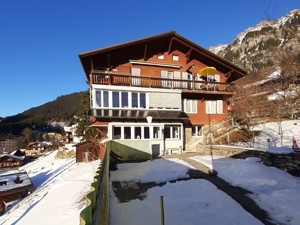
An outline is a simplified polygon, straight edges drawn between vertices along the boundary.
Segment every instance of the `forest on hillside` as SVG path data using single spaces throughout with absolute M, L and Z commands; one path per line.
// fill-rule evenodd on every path
M 55 128 L 51 123 L 58 122 L 62 122 L 67 124 L 72 122 L 76 114 L 81 111 L 83 107 L 82 100 L 83 96 L 88 94 L 88 92 L 77 92 L 71 94 L 58 97 L 56 100 L 47 103 L 37 107 L 32 108 L 16 115 L 4 118 L 0 123 L 0 133 L 8 133 L 19 134 L 25 127 L 34 128 L 40 130 L 50 130 Z

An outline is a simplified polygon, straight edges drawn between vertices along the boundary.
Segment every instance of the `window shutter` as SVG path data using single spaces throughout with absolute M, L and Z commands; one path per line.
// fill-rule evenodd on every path
M 167 87 L 168 85 L 168 81 L 165 79 L 168 79 L 168 71 L 162 70 L 161 73 L 161 78 L 165 80 L 162 80 L 162 87 Z
M 174 78 L 175 80 L 179 80 L 180 78 L 180 72 L 178 71 L 174 71 Z M 180 86 L 180 81 L 174 81 L 174 86 L 172 87 L 179 88 Z
M 217 114 L 223 114 L 223 101 L 221 100 L 217 100 Z
M 132 77 L 133 76 L 140 76 L 141 72 L 141 69 L 139 68 L 131 68 Z M 140 78 L 132 78 L 132 85 L 139 86 L 141 81 Z
M 206 106 L 206 114 L 211 114 L 211 108 L 210 101 L 207 101 L 205 102 Z
M 182 80 L 187 80 L 188 78 L 188 73 L 186 72 L 182 72 Z M 182 82 L 182 84 L 183 88 L 187 88 L 187 82 Z

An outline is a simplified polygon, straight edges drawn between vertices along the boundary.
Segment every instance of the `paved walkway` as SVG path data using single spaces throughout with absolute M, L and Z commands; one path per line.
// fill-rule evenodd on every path
M 194 160 L 190 159 L 190 157 L 198 155 L 197 153 L 185 153 L 183 154 L 176 154 L 164 156 L 166 158 L 179 158 L 185 161 L 197 169 L 195 170 L 191 170 L 189 173 L 192 178 L 205 179 L 212 183 L 219 189 L 227 194 L 238 203 L 247 211 L 259 220 L 266 225 L 278 225 L 278 223 L 272 222 L 268 213 L 262 209 L 249 197 L 246 195 L 251 194 L 251 192 L 239 187 L 233 186 L 222 179 L 216 175 L 211 175 L 211 170 L 199 162 Z

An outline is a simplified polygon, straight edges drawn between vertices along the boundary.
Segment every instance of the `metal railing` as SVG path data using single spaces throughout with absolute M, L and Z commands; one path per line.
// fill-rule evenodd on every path
M 144 76 L 134 76 L 121 74 L 97 73 L 93 73 L 91 76 L 91 80 L 92 84 L 110 85 L 129 86 L 155 88 L 178 89 L 190 91 L 190 90 L 199 91 L 230 92 L 232 92 L 231 85 L 227 83 L 218 82 L 212 81 L 206 81 L 175 79 L 159 78 Z

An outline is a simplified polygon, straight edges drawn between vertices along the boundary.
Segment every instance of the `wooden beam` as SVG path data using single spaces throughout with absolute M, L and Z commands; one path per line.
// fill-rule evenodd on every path
M 230 78 L 234 71 L 232 70 L 230 71 L 229 72 L 225 74 L 226 80 L 225 82 L 227 82 L 229 78 Z
M 175 37 L 171 38 L 168 49 L 168 54 L 172 53 L 171 52 L 171 49 L 174 38 Z
M 107 68 L 110 68 L 111 67 L 110 62 L 111 64 L 110 59 L 110 54 L 107 54 L 108 65 Z
M 103 131 L 98 127 L 97 126 L 96 130 L 99 134 L 100 133 L 101 136 L 103 137 L 107 137 L 107 133 Z
M 147 59 L 147 56 L 148 44 L 146 44 L 144 50 L 144 61 L 148 60 Z
M 187 64 L 190 60 L 190 56 L 192 51 L 192 48 L 190 48 L 188 52 L 184 55 L 186 55 L 186 62 Z

